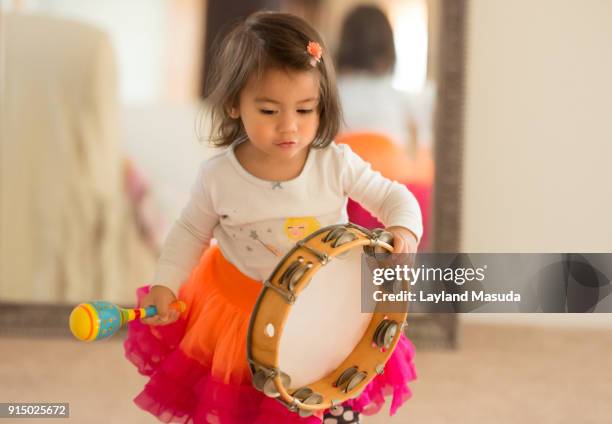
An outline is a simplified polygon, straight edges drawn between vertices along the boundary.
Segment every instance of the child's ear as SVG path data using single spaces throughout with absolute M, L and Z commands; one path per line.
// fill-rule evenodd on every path
M 238 107 L 234 106 L 230 106 L 227 111 L 228 115 L 233 119 L 237 119 L 241 116 L 240 115 Z

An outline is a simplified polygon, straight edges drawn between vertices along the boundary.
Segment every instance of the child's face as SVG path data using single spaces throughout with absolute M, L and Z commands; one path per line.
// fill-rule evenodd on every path
M 268 69 L 259 81 L 255 77 L 251 77 L 240 94 L 238 107 L 232 109 L 232 116 L 241 118 L 250 142 L 267 159 L 285 160 L 304 157 L 310 144 L 314 140 L 319 124 L 319 114 L 317 109 L 319 98 L 319 83 L 317 75 L 313 72 L 303 71 L 288 71 L 277 69 Z

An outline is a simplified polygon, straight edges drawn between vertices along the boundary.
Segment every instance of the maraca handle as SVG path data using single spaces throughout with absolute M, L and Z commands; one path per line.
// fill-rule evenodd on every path
M 184 312 L 186 309 L 186 304 L 182 301 L 179 300 L 172 302 L 169 307 L 174 310 L 178 311 L 180 313 Z M 144 318 L 154 316 L 158 314 L 158 312 L 156 306 L 152 305 L 151 306 L 145 307 L 143 316 L 140 318 Z

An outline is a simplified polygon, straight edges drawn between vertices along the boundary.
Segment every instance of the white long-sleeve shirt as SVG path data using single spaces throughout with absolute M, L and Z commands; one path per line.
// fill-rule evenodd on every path
M 202 164 L 188 203 L 171 229 L 163 248 L 153 283 L 165 285 L 175 290 L 185 281 L 214 236 L 224 257 L 246 275 L 257 280 L 267 279 L 275 266 L 297 241 L 324 226 L 348 222 L 346 207 L 348 196 L 358 202 L 387 226 L 401 226 L 410 230 L 420 239 L 423 229 L 420 209 L 415 198 L 404 185 L 390 181 L 371 169 L 370 165 L 350 150 L 349 146 L 332 143 L 324 149 L 311 149 L 300 176 L 288 181 L 276 182 L 259 179 L 248 172 L 239 163 L 234 153 L 234 145 Z

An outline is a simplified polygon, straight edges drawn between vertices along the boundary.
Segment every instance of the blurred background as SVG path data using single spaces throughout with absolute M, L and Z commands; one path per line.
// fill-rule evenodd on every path
M 69 338 L 66 322 L 71 305 L 101 298 L 127 306 L 134 303 L 134 290 L 152 276 L 155 260 L 167 229 L 185 202 L 199 163 L 214 153 L 201 139 L 208 125 L 201 119 L 209 54 L 214 39 L 237 20 L 257 10 L 281 10 L 301 15 L 320 31 L 336 60 L 346 123 L 338 141 L 345 142 L 386 175 L 407 185 L 417 195 L 426 219 L 425 251 L 499 252 L 612 252 L 612 190 L 609 184 L 609 162 L 612 155 L 612 57 L 612 2 L 593 0 L 559 2 L 552 0 L 384 0 L 365 2 L 354 0 L 135 0 L 123 3 L 117 0 L 0 0 L 0 382 L 0 401 L 70 402 L 73 422 L 154 422 L 131 403 L 144 381 L 122 357 L 121 334 L 99 344 L 82 344 Z M 418 381 L 413 385 L 413 398 L 393 419 L 381 414 L 363 422 L 568 422 L 609 423 L 609 382 L 612 377 L 612 317 L 607 314 L 468 314 L 450 317 L 424 313 L 413 316 L 408 330 L 417 346 Z M 355 204 L 350 204 L 351 219 L 369 226 L 378 224 Z

